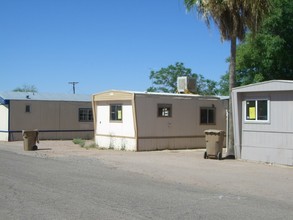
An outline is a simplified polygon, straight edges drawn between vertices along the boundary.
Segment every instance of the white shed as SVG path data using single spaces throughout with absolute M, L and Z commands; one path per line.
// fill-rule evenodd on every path
M 2 92 L 0 95 L 0 141 L 13 141 L 22 140 L 22 130 L 28 130 L 39 129 L 39 139 L 63 139 L 84 138 L 88 139 L 93 138 L 93 121 L 91 99 L 91 95 L 71 94 L 32 93 L 22 92 Z
M 272 163 L 289 165 L 293 165 L 293 81 L 277 80 L 273 80 L 271 81 L 263 82 L 240 87 L 234 88 L 232 92 L 233 110 L 235 149 L 235 156 L 242 159 Z
M 172 149 L 183 149 L 200 148 L 205 147 L 205 136 L 204 131 L 207 129 L 217 129 L 226 130 L 226 116 L 227 100 L 223 100 L 218 97 L 209 97 L 187 94 L 177 94 L 155 93 L 140 92 L 118 91 L 113 90 L 93 95 L 93 102 L 95 138 L 96 143 L 99 147 L 121 149 L 137 151 Z

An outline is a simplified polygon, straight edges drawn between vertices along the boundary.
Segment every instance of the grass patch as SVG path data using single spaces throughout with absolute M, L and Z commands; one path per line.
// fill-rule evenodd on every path
M 76 138 L 71 141 L 75 144 L 81 145 L 79 146 L 86 149 L 88 149 L 86 150 L 93 148 L 97 148 L 96 144 L 94 143 L 92 143 L 88 145 L 86 145 L 86 140 L 80 138 Z
M 95 143 L 93 143 L 84 147 L 87 149 L 87 150 L 93 148 L 97 148 Z
M 75 138 L 74 140 L 73 138 L 73 143 L 76 144 L 80 145 L 82 147 L 86 146 L 85 145 L 85 140 L 84 140 L 80 138 Z

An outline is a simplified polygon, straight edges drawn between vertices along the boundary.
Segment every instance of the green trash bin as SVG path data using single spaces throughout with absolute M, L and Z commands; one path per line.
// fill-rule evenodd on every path
M 22 133 L 23 138 L 24 142 L 24 150 L 27 151 L 37 150 L 38 149 L 36 143 L 38 142 L 39 144 L 38 135 L 38 131 L 36 130 L 23 130 Z
M 222 158 L 222 152 L 224 137 L 224 133 L 226 133 L 222 130 L 208 129 L 210 130 L 205 130 L 206 148 L 206 150 L 204 154 L 204 158 L 206 159 L 211 158 L 215 158 L 221 160 Z

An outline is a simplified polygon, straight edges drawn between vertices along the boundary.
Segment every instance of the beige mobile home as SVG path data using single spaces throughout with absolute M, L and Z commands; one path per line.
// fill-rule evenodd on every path
M 236 157 L 241 159 L 288 165 L 293 165 L 293 81 L 275 80 L 234 88 L 232 92 L 234 129 L 235 149 Z
M 95 126 L 95 140 L 98 147 L 122 149 L 137 151 L 159 150 L 168 149 L 192 149 L 205 147 L 205 139 L 204 130 L 209 129 L 217 129 L 226 130 L 226 116 L 227 100 L 222 100 L 218 97 L 206 97 L 197 95 L 185 94 L 173 94 L 153 93 L 139 92 L 117 91 L 113 90 L 93 95 L 93 106 Z
M 91 95 L 65 94 L 53 94 L 37 93 L 15 92 L 4 92 L 0 94 L 0 140 L 5 141 L 13 141 L 22 140 L 22 130 L 26 130 L 39 129 L 39 139 L 62 139 L 85 138 L 93 138 L 93 121 L 91 103 Z

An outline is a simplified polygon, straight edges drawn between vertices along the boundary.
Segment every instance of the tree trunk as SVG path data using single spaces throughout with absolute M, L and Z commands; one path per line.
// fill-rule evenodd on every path
M 229 111 L 228 109 L 229 119 L 228 121 L 229 125 L 229 131 L 227 151 L 227 156 L 225 157 L 233 159 L 235 158 L 234 145 L 234 132 L 233 127 L 232 99 L 232 88 L 236 87 L 235 86 L 236 64 L 236 37 L 233 36 L 231 39 L 230 57 L 229 76 L 229 92 L 230 96 L 229 101 Z

